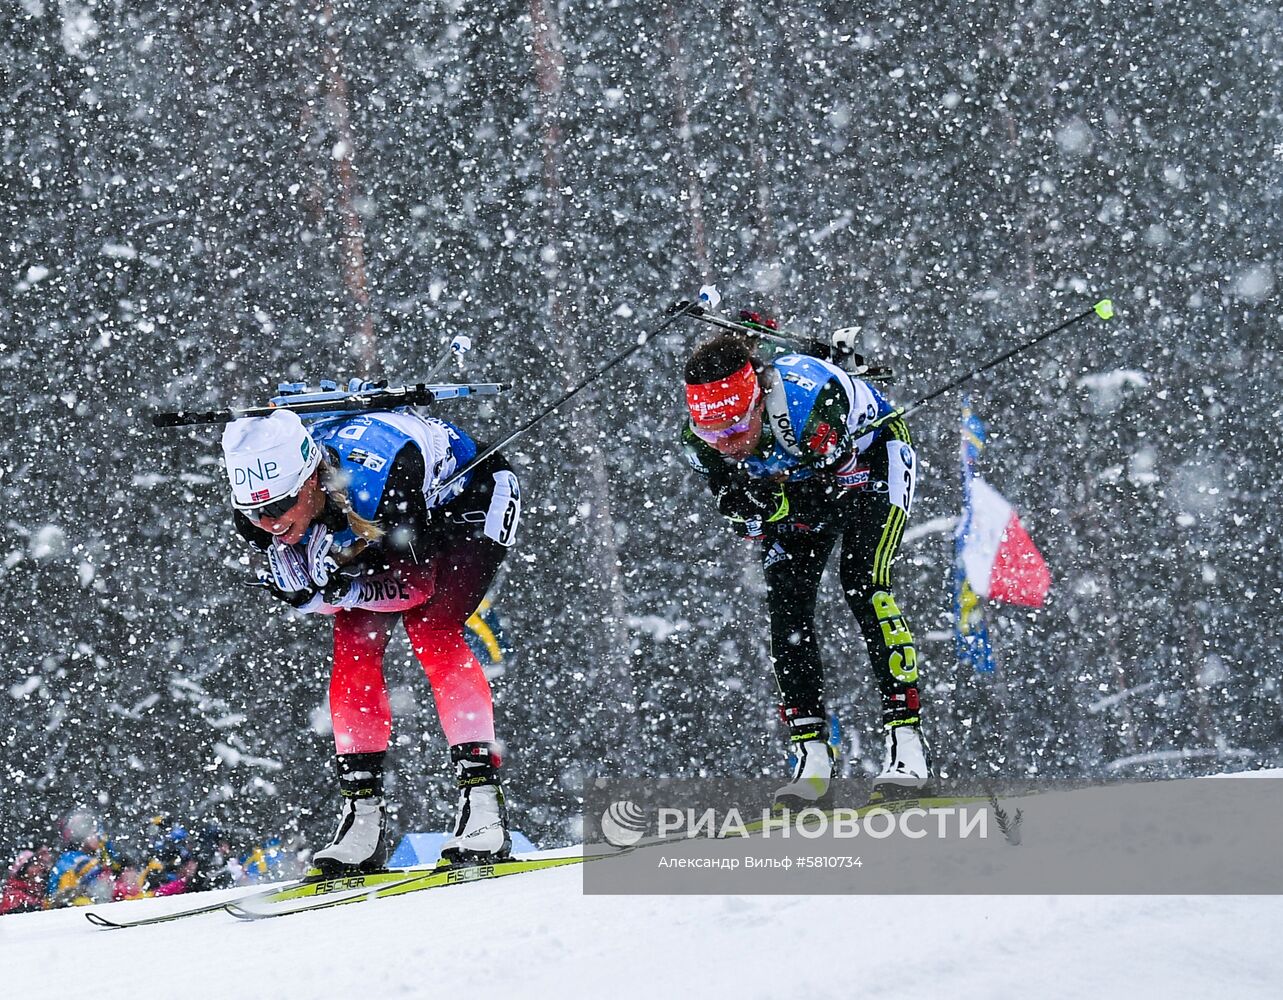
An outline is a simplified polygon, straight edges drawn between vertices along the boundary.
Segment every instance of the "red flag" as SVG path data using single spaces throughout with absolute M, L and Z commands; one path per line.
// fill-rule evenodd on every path
M 996 601 L 1032 607 L 1043 605 L 1051 580 L 1050 573 L 1041 554 L 1021 524 L 1015 510 L 1009 502 L 977 475 L 971 480 L 971 508 L 969 525 L 963 540 L 962 558 L 968 580 L 977 594 Z

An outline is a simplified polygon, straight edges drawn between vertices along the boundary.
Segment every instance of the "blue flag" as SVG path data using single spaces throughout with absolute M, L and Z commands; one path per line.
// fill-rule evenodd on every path
M 960 458 L 963 495 L 963 509 L 955 533 L 955 560 L 953 570 L 953 613 L 956 652 L 959 660 L 971 666 L 975 673 L 993 673 L 996 666 L 984 616 L 983 603 L 968 581 L 962 557 L 964 541 L 970 531 L 973 514 L 972 503 L 972 481 L 975 475 L 975 466 L 985 447 L 986 435 L 984 424 L 972 411 L 968 395 L 964 395 L 962 401 Z

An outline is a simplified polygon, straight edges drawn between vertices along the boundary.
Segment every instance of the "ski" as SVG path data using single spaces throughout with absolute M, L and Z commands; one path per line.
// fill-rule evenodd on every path
M 128 920 L 114 920 L 91 910 L 85 913 L 86 919 L 96 927 L 107 929 L 119 929 L 159 924 L 199 915 L 223 910 L 225 903 L 220 902 L 148 917 Z
M 245 417 L 267 416 L 279 409 L 289 409 L 307 419 L 318 419 L 347 413 L 380 412 L 425 405 L 449 399 L 497 395 L 510 386 L 503 383 L 477 383 L 413 384 L 389 387 L 386 383 L 369 383 L 366 387 L 349 391 L 339 389 L 333 381 L 323 379 L 320 389 L 313 389 L 302 383 L 287 383 L 278 387 L 279 394 L 266 406 L 232 407 L 211 411 L 185 410 L 152 413 L 152 424 L 157 428 L 228 422 Z
M 487 880 L 581 863 L 592 859 L 583 855 L 553 858 L 529 859 L 512 858 L 483 864 L 465 864 L 441 866 L 409 877 L 403 872 L 385 874 L 397 876 L 388 881 L 371 881 L 371 876 L 342 877 L 287 888 L 271 898 L 255 897 L 227 902 L 223 908 L 232 915 L 242 920 L 256 920 L 331 908 L 336 906 L 458 884 Z
M 258 920 L 463 883 L 487 880 L 618 856 L 645 848 L 678 843 L 690 837 L 648 837 L 629 847 L 613 849 L 606 853 L 550 858 L 512 858 L 485 864 L 446 865 L 427 868 L 392 869 L 371 874 L 299 881 L 230 900 L 159 915 L 130 920 L 113 920 L 91 910 L 85 916 L 96 927 L 117 929 L 158 924 L 222 910 L 242 920 Z M 965 805 L 992 803 L 988 796 L 965 795 L 961 796 L 929 796 L 871 801 L 853 809 L 855 816 L 863 816 L 877 809 L 897 814 L 912 809 L 932 810 Z M 828 820 L 835 816 L 837 809 L 814 807 L 744 824 L 744 836 L 762 835 L 821 816 Z
M 289 899 L 325 883 L 323 879 L 309 878 L 290 882 L 231 900 L 227 900 L 163 914 L 128 920 L 113 920 L 94 911 L 86 911 L 85 916 L 93 926 L 108 929 L 119 929 L 163 923 L 199 915 L 224 911 L 229 903 L 243 903 L 249 901 L 273 901 L 279 898 Z M 363 880 L 363 885 L 385 885 L 418 877 L 434 868 L 415 868 L 392 869 L 370 875 L 353 877 Z

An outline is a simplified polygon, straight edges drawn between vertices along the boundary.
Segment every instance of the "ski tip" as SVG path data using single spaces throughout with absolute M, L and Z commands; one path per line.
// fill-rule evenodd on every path
M 1103 320 L 1108 320 L 1112 318 L 1114 314 L 1114 308 L 1110 299 L 1102 299 L 1095 304 L 1093 308 L 1097 315 Z
M 120 925 L 115 923 L 100 916 L 96 912 L 89 911 L 84 914 L 87 920 L 95 927 L 111 929 L 119 929 Z

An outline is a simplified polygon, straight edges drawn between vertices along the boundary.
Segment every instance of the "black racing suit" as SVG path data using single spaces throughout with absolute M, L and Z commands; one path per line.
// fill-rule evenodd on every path
M 887 726 L 919 723 L 917 654 L 913 637 L 892 590 L 891 571 L 911 505 L 915 462 L 908 427 L 901 418 L 890 419 L 868 435 L 847 427 L 854 400 L 838 378 L 820 394 L 804 426 L 793 428 L 803 454 L 785 475 L 809 472 L 809 478 L 775 480 L 752 473 L 766 471 L 751 457 L 743 463 L 727 459 L 685 427 L 681 440 L 690 466 L 705 476 L 723 514 L 728 516 L 741 535 L 757 541 L 768 591 L 772 659 L 784 717 L 825 716 L 823 667 L 815 631 L 815 608 L 821 575 L 834 546 L 841 540 L 839 575 L 846 600 L 861 629 L 882 700 L 883 721 Z M 768 418 L 755 454 L 759 459 L 779 453 Z M 745 517 L 753 493 L 765 508 L 760 517 Z M 830 434 L 837 427 L 847 428 L 847 433 Z

